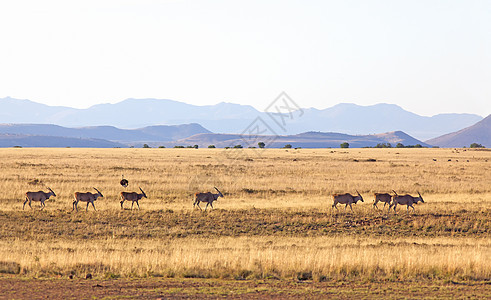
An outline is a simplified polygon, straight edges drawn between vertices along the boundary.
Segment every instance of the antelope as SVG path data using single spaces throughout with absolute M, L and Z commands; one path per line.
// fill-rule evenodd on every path
M 418 197 L 414 197 L 408 194 L 404 195 L 399 195 L 394 191 L 393 191 L 395 195 L 393 198 L 393 202 L 392 203 L 389 207 L 389 211 L 392 206 L 394 206 L 394 211 L 396 214 L 396 210 L 397 204 L 403 205 L 407 205 L 407 213 L 409 213 L 409 207 L 413 208 L 413 213 L 415 210 L 412 204 L 420 202 L 424 203 L 424 201 L 421 195 L 418 190 Z
M 121 199 L 122 201 L 120 202 L 121 206 L 121 209 L 123 209 L 123 204 L 125 200 L 128 201 L 132 201 L 132 204 L 131 209 L 132 209 L 135 202 L 137 203 L 138 209 L 140 209 L 138 201 L 144 197 L 147 198 L 147 196 L 143 190 L 139 187 L 141 192 L 141 194 L 134 192 L 122 192 L 120 193 Z
M 379 202 L 384 202 L 384 209 L 385 207 L 388 203 L 390 207 L 392 197 L 393 196 L 388 193 L 374 193 L 375 201 L 373 205 L 378 209 L 377 204 Z
M 96 201 L 98 197 L 104 197 L 101 192 L 94 187 L 94 188 L 97 192 L 97 194 L 92 193 L 88 192 L 85 193 L 77 192 L 74 193 L 74 199 L 75 199 L 72 204 L 73 206 L 72 212 L 75 208 L 78 212 L 78 203 L 79 201 L 83 202 L 87 202 L 86 212 L 88 209 L 89 204 L 93 204 L 92 205 L 95 211 L 96 210 L 95 208 L 94 201 Z
M 334 204 L 331 206 L 337 209 L 337 205 L 338 203 L 345 204 L 345 211 L 348 204 L 353 212 L 352 206 L 352 203 L 357 203 L 357 201 L 361 201 L 364 202 L 363 198 L 362 197 L 358 191 L 356 191 L 358 195 L 354 196 L 348 193 L 342 194 L 333 194 Z
M 193 208 L 194 208 L 196 204 L 200 209 L 201 211 L 202 209 L 199 205 L 200 202 L 206 202 L 207 204 L 205 208 L 205 212 L 209 204 L 213 209 L 213 207 L 212 203 L 218 199 L 220 197 L 224 197 L 222 193 L 215 187 L 213 187 L 217 190 L 218 194 L 214 194 L 210 192 L 204 193 L 196 193 L 195 196 L 195 200 L 193 204 Z
M 27 202 L 29 206 L 32 210 L 31 202 L 34 201 L 39 201 L 41 206 L 40 210 L 43 210 L 45 206 L 44 202 L 52 196 L 53 196 L 57 197 L 53 190 L 48 187 L 46 188 L 50 191 L 48 193 L 42 192 L 44 191 L 32 192 L 26 192 L 26 199 L 23 204 L 23 211 Z

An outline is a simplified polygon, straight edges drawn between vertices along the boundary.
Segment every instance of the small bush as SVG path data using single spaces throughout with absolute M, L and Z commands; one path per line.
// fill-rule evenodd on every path
M 245 280 L 249 278 L 253 273 L 253 271 L 249 270 L 240 270 L 236 276 L 235 277 L 236 280 Z
M 0 274 L 19 274 L 21 269 L 21 265 L 15 262 L 10 262 L 0 261 Z
M 310 271 L 306 272 L 298 272 L 296 278 L 300 281 L 312 280 L 313 278 L 312 272 Z
M 106 272 L 104 276 L 105 279 L 116 279 L 122 277 L 118 274 L 117 274 L 110 272 Z

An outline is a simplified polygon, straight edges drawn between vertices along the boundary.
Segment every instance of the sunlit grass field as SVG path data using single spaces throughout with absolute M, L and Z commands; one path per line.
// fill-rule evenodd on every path
M 15 274 L 30 277 L 83 276 L 89 272 L 100 278 L 135 277 L 218 278 L 229 279 L 286 279 L 324 281 L 354 280 L 375 281 L 436 280 L 488 281 L 491 276 L 491 151 L 467 149 L 140 149 L 22 149 L 0 149 L 0 269 L 0 273 Z M 415 211 L 406 213 L 406 208 L 399 206 L 397 213 L 373 208 L 373 192 L 422 193 L 425 203 L 415 204 Z M 214 185 L 226 195 L 213 204 L 215 208 L 202 212 L 192 205 L 194 192 L 214 191 Z M 80 203 L 78 212 L 72 212 L 73 192 L 91 191 L 94 186 L 105 195 L 94 203 L 97 211 Z M 46 202 L 46 208 L 39 212 L 39 202 L 22 208 L 26 191 L 46 190 L 47 185 L 58 194 Z M 362 193 L 364 202 L 353 205 L 353 212 L 341 205 L 333 210 L 331 193 Z M 141 210 L 129 210 L 131 203 L 125 202 L 125 210 L 121 210 L 119 195 L 120 191 L 139 191 L 140 186 L 149 197 L 140 201 Z M 126 189 L 118 184 L 123 174 L 130 182 Z

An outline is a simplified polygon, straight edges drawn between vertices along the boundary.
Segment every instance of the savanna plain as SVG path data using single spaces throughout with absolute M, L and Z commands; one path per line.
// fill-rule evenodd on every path
M 241 298 L 491 298 L 491 151 L 484 149 L 204 149 L 45 149 L 11 148 L 0 150 L 0 298 L 55 298 L 74 299 L 97 298 Z M 399 194 L 423 195 L 424 203 L 419 203 L 407 212 L 405 206 L 398 206 L 396 214 L 379 202 L 375 208 L 373 193 L 393 191 Z M 93 191 L 94 186 L 105 196 L 95 201 L 95 210 L 79 202 L 79 211 L 72 211 L 73 192 Z M 205 211 L 193 206 L 194 192 L 215 192 L 215 186 L 224 194 Z M 39 201 L 23 207 L 26 191 L 46 190 L 49 186 L 57 195 L 47 200 L 45 209 L 40 210 Z M 345 209 L 344 204 L 332 209 L 332 194 L 358 191 L 365 200 Z M 121 209 L 119 194 L 123 191 L 139 191 L 140 186 L 148 197 L 139 201 L 140 210 L 127 201 Z M 119 184 L 123 174 L 130 183 L 126 189 Z

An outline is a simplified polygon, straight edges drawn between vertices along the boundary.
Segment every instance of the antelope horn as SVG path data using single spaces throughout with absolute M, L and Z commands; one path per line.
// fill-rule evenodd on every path
M 48 190 L 52 192 L 55 197 L 56 195 L 55 193 L 51 188 L 47 187 Z
M 397 197 L 399 195 L 393 190 L 392 190 Z
M 147 196 L 143 190 L 142 191 L 141 187 L 139 187 L 140 190 L 145 197 L 147 197 Z
M 220 193 L 221 193 L 218 189 L 217 187 L 213 187 Z

